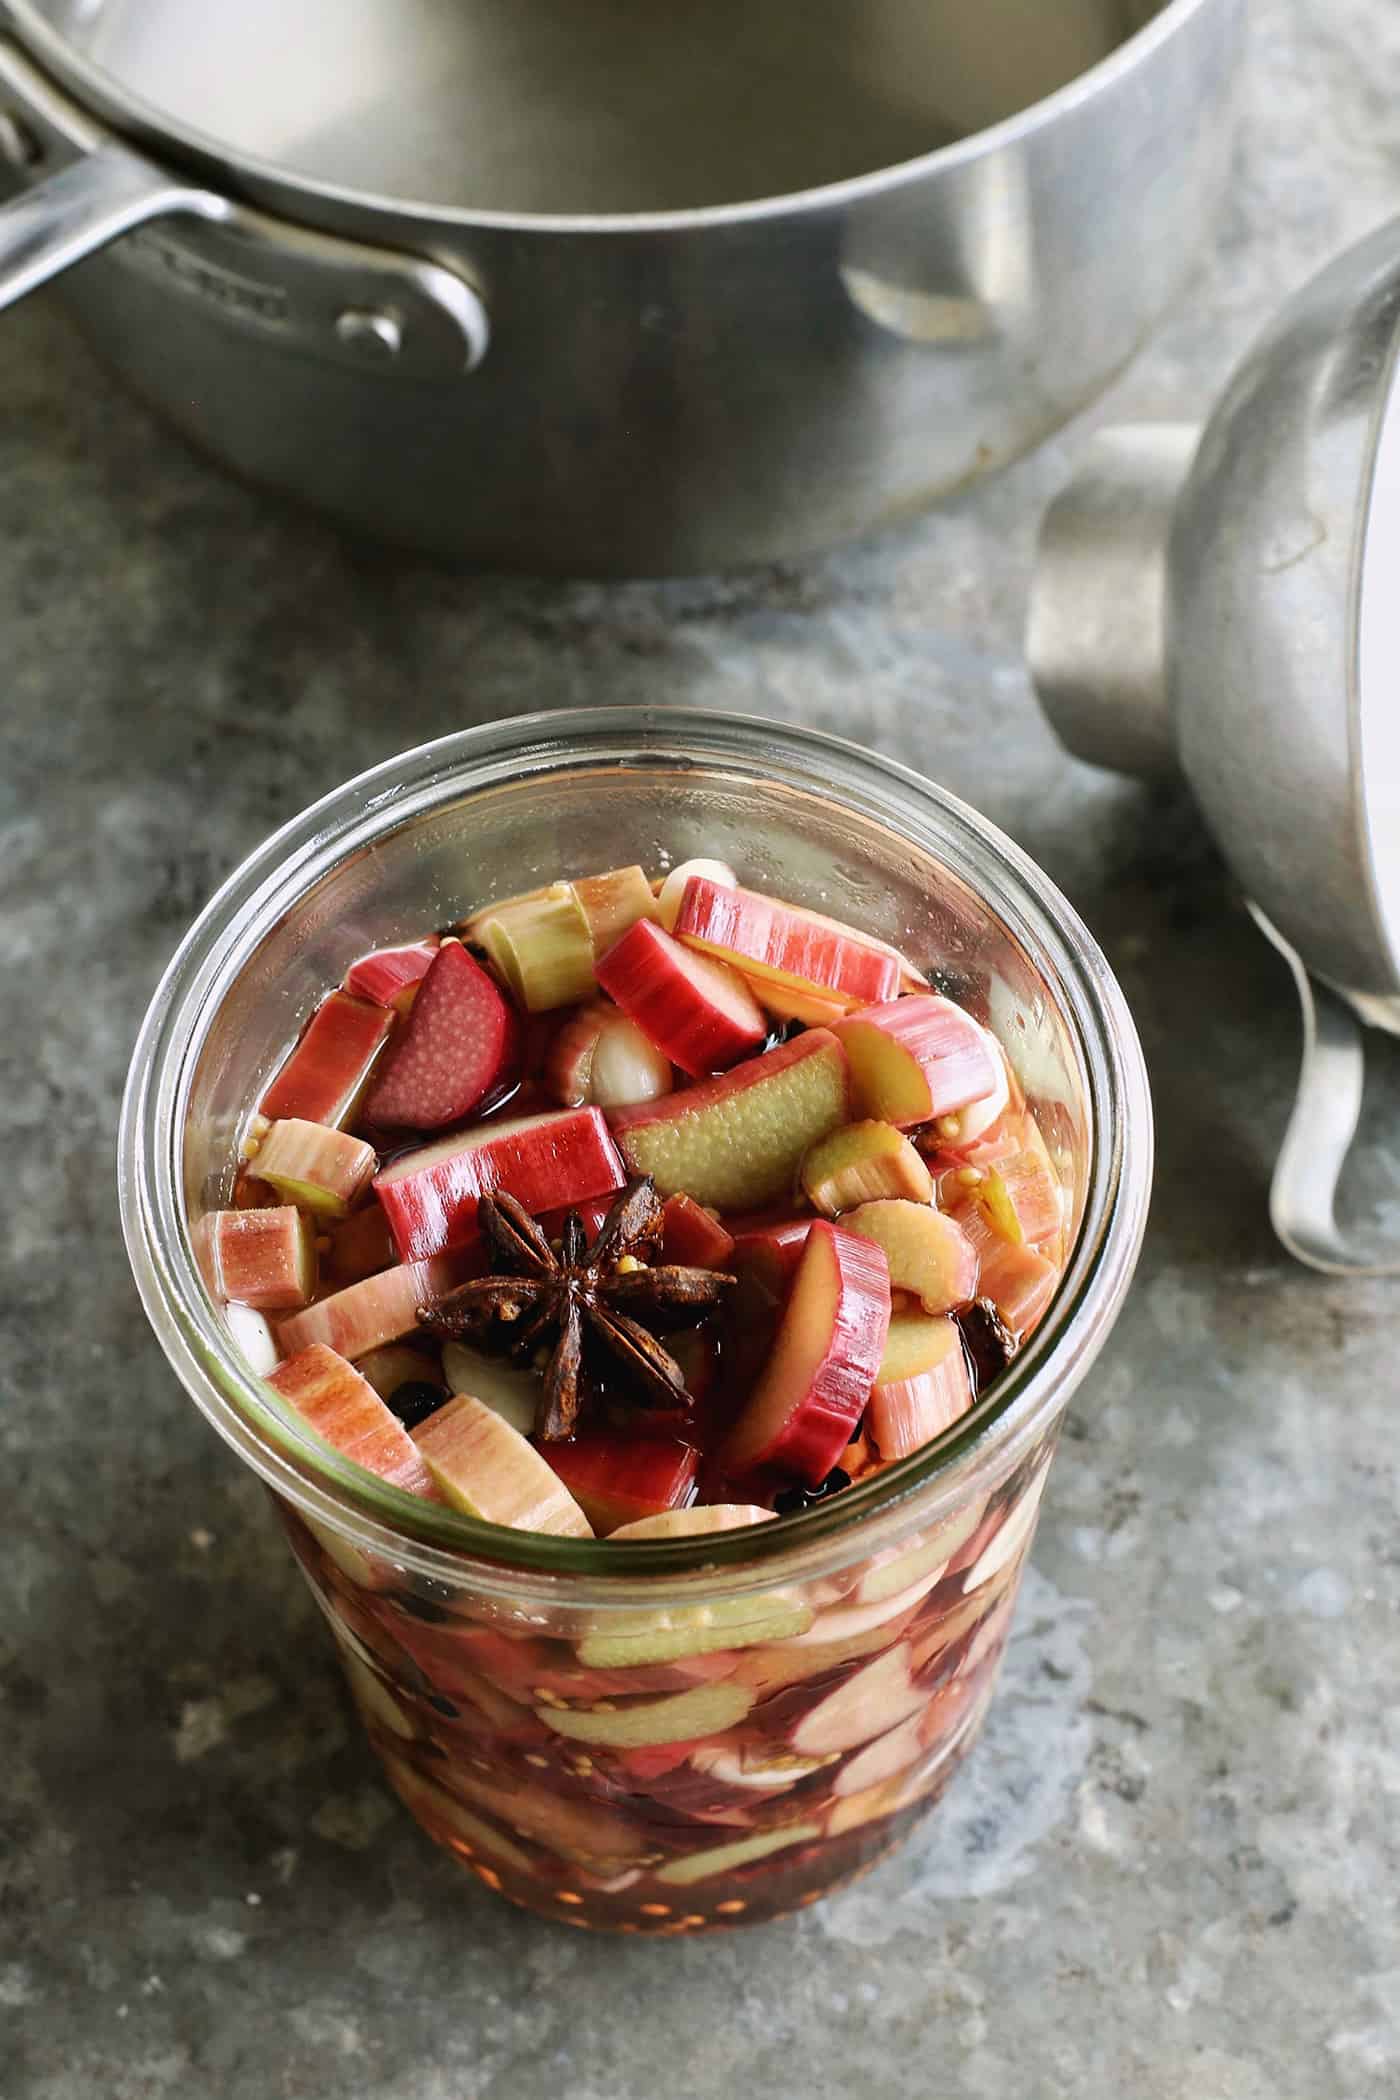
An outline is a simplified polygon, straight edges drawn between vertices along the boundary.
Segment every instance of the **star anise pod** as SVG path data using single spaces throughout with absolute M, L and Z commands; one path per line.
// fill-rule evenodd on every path
M 567 1213 L 557 1251 L 525 1207 L 504 1191 L 483 1198 L 476 1216 L 492 1253 L 494 1274 L 467 1282 L 418 1315 L 426 1329 L 446 1339 L 477 1340 L 509 1332 L 511 1357 L 526 1360 L 552 1333 L 554 1340 L 534 1429 L 540 1440 L 561 1440 L 572 1433 L 578 1415 L 586 1333 L 595 1337 L 654 1405 L 687 1409 L 692 1403 L 682 1369 L 649 1328 L 675 1326 L 717 1305 L 736 1279 L 710 1270 L 645 1262 L 660 1247 L 662 1207 L 650 1177 L 632 1182 L 615 1201 L 590 1247 L 577 1210 Z

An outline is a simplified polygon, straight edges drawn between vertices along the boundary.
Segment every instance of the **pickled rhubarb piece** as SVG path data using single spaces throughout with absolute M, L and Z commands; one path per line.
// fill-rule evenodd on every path
M 914 1682 L 910 1671 L 911 1649 L 903 1643 L 865 1664 L 804 1713 L 791 1732 L 791 1743 L 798 1753 L 816 1755 L 846 1751 L 870 1742 L 922 1708 L 926 1695 Z
M 763 1699 L 786 1690 L 806 1684 L 819 1684 L 869 1655 L 885 1652 L 905 1629 L 897 1616 L 841 1637 L 809 1646 L 794 1638 L 752 1647 L 738 1657 L 733 1673 L 738 1681 L 751 1685 Z
M 626 1176 L 600 1110 L 588 1108 L 489 1123 L 465 1135 L 446 1138 L 397 1160 L 377 1177 L 373 1185 L 387 1216 L 401 1259 L 413 1262 L 473 1243 L 480 1196 L 503 1188 L 532 1213 L 605 1195 L 623 1187 Z
M 978 1277 L 977 1253 L 961 1227 L 952 1219 L 922 1203 L 883 1200 L 862 1205 L 843 1216 L 842 1223 L 848 1229 L 881 1246 L 887 1255 L 892 1287 L 917 1297 L 924 1311 L 936 1315 L 971 1302 L 976 1293 Z
M 831 1027 L 835 1021 L 843 1019 L 850 1008 L 842 999 L 822 995 L 777 979 L 749 975 L 741 971 L 740 975 L 770 1018 L 778 1022 L 796 1021 L 811 1027 Z
M 520 1030 L 516 1014 L 495 982 L 458 941 L 448 940 L 441 945 L 421 983 L 406 1023 L 382 1060 L 366 1096 L 364 1113 L 371 1122 L 396 1128 L 429 1130 L 460 1121 L 513 1080 L 519 1064 Z
M 1017 1342 L 1024 1339 L 1038 1321 L 1053 1298 L 1059 1279 L 1059 1268 L 1036 1249 L 1028 1244 L 1012 1244 L 989 1218 L 987 1207 L 970 1193 L 951 1206 L 948 1214 L 963 1231 L 976 1253 L 979 1267 L 978 1300 L 989 1299 Z
M 372 1728 L 377 1725 L 406 1740 L 411 1740 L 417 1733 L 414 1723 L 391 1695 L 377 1674 L 351 1647 L 336 1622 L 331 1620 L 332 1631 L 341 1638 L 342 1664 L 354 1697 L 368 1725 Z
M 978 1590 L 1006 1568 L 1028 1542 L 1035 1525 L 1048 1471 L 1043 1469 L 1035 1481 L 1023 1491 L 977 1559 L 963 1574 L 962 1585 L 965 1594 Z
M 675 930 L 679 940 L 713 954 L 753 978 L 769 978 L 804 991 L 831 994 L 849 1008 L 895 998 L 900 984 L 900 967 L 891 954 L 865 941 L 855 931 L 760 894 L 694 877 L 686 884 Z
M 897 1625 L 911 1617 L 920 1602 L 941 1580 L 944 1572 L 940 1565 L 925 1570 L 904 1588 L 886 1597 L 866 1602 L 846 1601 L 818 1611 L 808 1632 L 789 1644 L 795 1652 L 810 1648 L 826 1651 L 856 1640 L 878 1628 L 886 1629 L 885 1642 L 887 1646 L 901 1628 Z
M 438 1403 L 446 1396 L 447 1389 L 434 1357 L 407 1345 L 389 1343 L 356 1359 L 356 1368 L 381 1398 L 390 1404 L 401 1387 L 427 1385 L 435 1389 Z M 402 1410 L 395 1408 L 395 1412 L 402 1418 Z
M 650 920 L 639 920 L 597 964 L 598 982 L 671 1062 L 695 1078 L 727 1068 L 763 1044 L 769 1031 L 765 1014 L 742 980 L 729 970 L 694 953 Z
M 727 1741 L 722 1737 L 701 1745 L 690 1753 L 687 1762 L 697 1773 L 721 1786 L 762 1794 L 785 1790 L 823 1769 L 829 1760 L 822 1758 L 805 1758 L 769 1743 L 746 1741 L 741 1737 Z
M 865 1204 L 883 1200 L 907 1199 L 911 1205 L 929 1205 L 933 1196 L 933 1182 L 927 1166 L 909 1139 L 891 1124 L 863 1120 L 843 1127 L 811 1148 L 801 1164 L 801 1185 L 809 1200 L 824 1215 L 834 1217 Z
M 470 922 L 472 937 L 485 949 L 521 1005 L 530 1013 L 546 1012 L 587 999 L 595 992 L 594 949 L 587 918 L 570 884 L 559 882 L 539 895 L 506 903 Z
M 350 1359 L 417 1331 L 419 1307 L 434 1303 L 463 1280 L 463 1264 L 452 1257 L 394 1267 L 352 1285 L 277 1323 L 278 1343 L 288 1356 L 319 1342 Z
M 465 1513 L 507 1527 L 578 1537 L 593 1536 L 587 1518 L 549 1465 L 525 1438 L 482 1402 L 466 1394 L 452 1399 L 416 1432 L 416 1444 L 444 1500 Z
M 460 1343 L 448 1342 L 442 1348 L 442 1366 L 449 1390 L 455 1395 L 468 1394 L 481 1402 L 523 1435 L 531 1434 L 538 1410 L 541 1389 L 539 1377 L 531 1368 L 515 1366 L 499 1358 L 489 1357 Z
M 857 1114 L 905 1127 L 941 1118 L 993 1093 L 1002 1079 L 1001 1065 L 984 1030 L 957 1004 L 934 993 L 872 1005 L 833 1026 L 850 1059 L 853 1104 Z
M 799 1264 L 813 1220 L 810 1216 L 774 1218 L 766 1222 L 732 1219 L 735 1238 L 729 1265 L 743 1273 L 754 1269 L 780 1294 L 790 1282 Z
M 401 1758 L 383 1755 L 383 1761 L 392 1784 L 410 1811 L 430 1827 L 435 1825 L 446 1832 L 450 1843 L 457 1840 L 472 1856 L 478 1853 L 522 1873 L 534 1874 L 536 1861 L 489 1824 L 466 1809 L 452 1794 L 428 1779 Z
M 727 864 L 713 859 L 698 858 L 685 861 L 670 871 L 659 886 L 656 898 L 656 915 L 661 925 L 669 932 L 673 932 L 679 915 L 686 885 L 692 877 L 702 877 L 721 887 L 732 888 L 737 887 L 737 876 Z
M 333 1127 L 345 1121 L 358 1101 L 373 1064 L 394 1024 L 393 1014 L 338 990 L 325 999 L 261 1100 L 259 1113 L 272 1120 L 292 1118 Z
M 867 1424 L 881 1455 L 889 1460 L 909 1456 L 970 1410 L 974 1397 L 967 1360 L 957 1325 L 947 1317 L 897 1316 L 891 1322 L 891 1343 L 870 1396 Z M 887 1366 L 900 1374 L 886 1376 Z
M 931 1569 L 943 1572 L 976 1532 L 982 1516 L 983 1504 L 975 1501 L 922 1532 L 914 1542 L 883 1550 L 869 1560 L 851 1594 L 852 1601 L 872 1601 L 900 1593 Z
M 345 1456 L 405 1491 L 436 1499 L 431 1478 L 414 1443 L 395 1416 L 352 1365 L 331 1348 L 315 1342 L 286 1361 L 266 1381 L 328 1443 Z
M 995 1184 L 1014 1217 L 1022 1242 L 1038 1247 L 1057 1238 L 1063 1226 L 1063 1203 L 1061 1187 L 1044 1145 L 1029 1116 L 1024 1120 L 1027 1133 L 1033 1135 L 1034 1143 L 1000 1161 L 987 1171 L 986 1181 L 971 1192 L 987 1209 L 986 1191 Z M 1000 1219 L 995 1221 L 1005 1237 L 1015 1240 L 1015 1232 L 1005 1232 Z M 260 1155 L 257 1170 L 262 1171 Z
M 816 1221 L 810 1229 L 769 1361 L 725 1447 L 725 1463 L 736 1473 L 758 1466 L 782 1468 L 815 1487 L 835 1466 L 865 1406 L 885 1348 L 890 1316 L 888 1269 L 882 1249 L 826 1221 Z
M 341 1285 L 360 1280 L 392 1265 L 397 1258 L 386 1216 L 378 1202 L 370 1201 L 332 1227 L 326 1265 L 329 1276 Z
M 847 1088 L 844 1055 L 831 1033 L 815 1029 L 728 1072 L 648 1106 L 614 1112 L 609 1121 L 620 1152 L 637 1173 L 651 1175 L 662 1197 L 680 1193 L 719 1211 L 756 1209 L 787 1194 L 806 1149 L 846 1120 Z
M 288 1201 L 323 1217 L 342 1217 L 372 1176 L 377 1160 L 372 1146 L 341 1131 L 293 1117 L 275 1121 L 260 1141 L 256 1159 L 258 1177 Z
M 745 1527 L 755 1523 L 774 1520 L 774 1511 L 759 1505 L 737 1504 L 702 1504 L 682 1509 L 671 1509 L 623 1524 L 612 1535 L 614 1541 L 630 1539 L 651 1540 L 700 1535 Z
M 348 968 L 343 987 L 349 993 L 384 1008 L 398 1006 L 404 993 L 416 987 L 426 975 L 439 948 L 437 935 L 419 942 L 375 951 L 360 958 Z
M 588 1429 L 568 1441 L 543 1445 L 542 1454 L 582 1509 L 597 1535 L 607 1535 L 623 1525 L 683 1507 L 693 1496 L 699 1457 L 695 1450 L 672 1441 L 605 1429 Z
M 670 1861 L 656 1870 L 656 1879 L 670 1886 L 685 1887 L 726 1875 L 776 1853 L 813 1840 L 822 1835 L 822 1824 L 812 1821 L 787 1825 L 775 1830 L 764 1831 L 728 1844 L 692 1853 Z
M 573 880 L 571 887 L 586 921 L 595 958 L 603 955 L 638 921 L 651 919 L 656 915 L 657 902 L 645 871 L 636 864 L 599 874 Z
M 653 1100 L 671 1091 L 674 1080 L 670 1061 L 636 1023 L 613 1007 L 599 1004 L 582 1008 L 565 1022 L 552 1042 L 544 1065 L 544 1081 L 553 1097 L 567 1106 L 594 1105 L 605 1108 L 618 1108 Z
M 790 1591 L 770 1591 L 715 1599 L 708 1603 L 636 1609 L 618 1608 L 603 1614 L 577 1644 L 579 1660 L 588 1668 L 615 1669 L 645 1667 L 783 1640 L 805 1631 L 814 1617 L 810 1605 Z M 734 1529 L 733 1521 L 709 1528 L 698 1521 L 704 1512 L 697 1508 L 649 1521 L 669 1526 L 666 1535 L 675 1535 L 671 1528 L 680 1517 L 687 1520 L 686 1530 Z M 635 1539 L 639 1534 L 629 1526 L 628 1536 Z
M 743 1719 L 754 1703 L 754 1693 L 747 1687 L 725 1680 L 668 1697 L 601 1711 L 540 1707 L 536 1717 L 548 1728 L 575 1741 L 601 1747 L 627 1749 L 678 1741 L 691 1741 L 731 1727 Z
M 683 1192 L 669 1197 L 663 1207 L 663 1260 L 669 1264 L 725 1269 L 735 1244 L 733 1237 L 722 1223 Z
M 452 1783 L 466 1798 L 521 1835 L 559 1857 L 585 1864 L 624 1866 L 638 1859 L 646 1848 L 644 1833 L 631 1821 L 600 1803 L 546 1788 L 511 1771 L 508 1783 L 499 1785 L 460 1768 L 452 1774 Z
M 842 1768 L 832 1786 L 832 1793 L 839 1798 L 847 1798 L 880 1785 L 919 1760 L 924 1753 L 923 1731 L 925 1715 L 917 1709 L 911 1716 L 852 1756 Z
M 293 1204 L 270 1208 L 230 1210 L 209 1214 L 204 1224 L 213 1267 L 211 1282 L 215 1294 L 259 1310 L 289 1310 L 306 1304 L 314 1291 L 316 1276 L 315 1248 L 310 1230 Z

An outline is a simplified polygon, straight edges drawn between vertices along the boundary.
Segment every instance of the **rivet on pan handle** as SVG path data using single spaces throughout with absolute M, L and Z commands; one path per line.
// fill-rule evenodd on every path
M 0 116 L 6 120 L 5 138 L 21 140 L 29 150 L 4 154 L 21 194 L 0 209 L 0 310 L 119 239 L 121 262 L 158 278 L 176 295 L 203 303 L 226 323 L 298 350 L 361 368 L 371 358 L 380 368 L 418 379 L 460 376 L 481 364 L 490 340 L 489 316 L 479 291 L 454 271 L 424 259 L 295 226 L 191 182 L 135 150 L 60 92 L 8 41 L 0 36 Z
M 1300 958 L 1259 908 L 1250 904 L 1253 918 L 1290 967 L 1299 997 L 1303 1027 L 1302 1059 L 1295 1103 L 1273 1177 L 1270 1202 L 1271 1220 L 1279 1239 L 1296 1258 L 1315 1269 L 1338 1275 L 1386 1275 L 1400 1273 L 1400 1251 L 1386 1256 L 1352 1243 L 1336 1224 L 1335 1203 L 1339 1181 L 1356 1134 L 1363 1100 L 1365 1067 L 1364 1032 L 1356 1014 L 1339 995 L 1310 976 Z

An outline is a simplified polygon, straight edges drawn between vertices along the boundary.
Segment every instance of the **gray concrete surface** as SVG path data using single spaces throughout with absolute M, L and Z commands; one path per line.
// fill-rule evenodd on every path
M 800 568 L 683 585 L 610 589 L 464 578 L 346 543 L 221 481 L 107 384 L 55 305 L 39 301 L 0 322 L 1 1139 L 5 1315 L 0 1460 L 0 2085 L 5 2100 L 220 2094 L 226 2100 L 655 2100 L 662 2095 L 987 2100 L 1377 2100 L 1400 2093 L 1400 1584 L 1395 1457 L 1400 1285 L 1327 1283 L 1289 1266 L 1268 1235 L 1264 1195 L 1297 1055 L 1289 991 L 1186 806 L 1067 764 L 1032 712 L 1017 648 L 1035 515 L 1070 469 L 1082 425 L 1004 478 L 912 528 Z M 113 1211 L 112 1127 L 129 1044 L 159 967 L 210 886 L 275 822 L 352 770 L 445 727 L 545 704 L 647 698 L 736 707 L 848 731 L 928 770 L 991 812 L 1058 876 L 1107 943 L 1138 1013 L 1154 1073 L 1163 1156 L 1142 1278 L 1059 1457 L 1001 1698 L 983 1744 L 926 1836 L 859 1886 L 792 1922 L 715 1944 L 594 1943 L 499 1908 L 432 1853 L 385 1794 L 349 1719 L 326 1645 L 256 1491 L 173 1385 L 130 1289 Z M 1392 0 L 1258 0 L 1236 185 L 1204 274 L 1099 415 L 1194 415 L 1273 306 L 1332 251 L 1400 208 L 1400 17 Z M 1400 1070 L 1392 1059 L 1369 1118 L 1380 1155 L 1352 1201 L 1400 1225 Z

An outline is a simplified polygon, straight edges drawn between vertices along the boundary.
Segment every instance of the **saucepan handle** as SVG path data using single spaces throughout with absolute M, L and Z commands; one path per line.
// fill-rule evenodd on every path
M 465 275 L 434 260 L 291 223 L 180 175 L 106 127 L 44 75 L 15 43 L 0 33 L 0 176 L 7 162 L 19 178 L 20 194 L 0 209 L 0 311 L 97 251 L 156 221 L 174 222 L 170 231 L 147 235 L 131 263 L 155 272 L 170 297 L 202 302 L 221 324 L 342 364 L 373 363 L 411 379 L 456 379 L 480 365 L 490 341 L 490 322 L 481 292 Z
M 1290 967 L 1299 998 L 1303 1028 L 1302 1058 L 1296 1099 L 1273 1176 L 1270 1208 L 1273 1227 L 1286 1249 L 1307 1266 L 1336 1275 L 1384 1275 L 1400 1273 L 1400 1250 L 1389 1254 L 1353 1243 L 1337 1224 L 1335 1206 L 1338 1185 L 1357 1130 L 1363 1100 L 1365 1069 L 1365 1035 L 1356 1013 L 1333 990 L 1311 977 L 1298 954 L 1257 907 L 1250 905 L 1253 918 Z
M 232 215 L 229 203 L 214 193 L 183 184 L 156 165 L 115 143 L 101 146 L 85 158 L 74 161 L 0 209 L 0 311 L 126 233 L 152 221 L 178 215 L 225 221 Z

